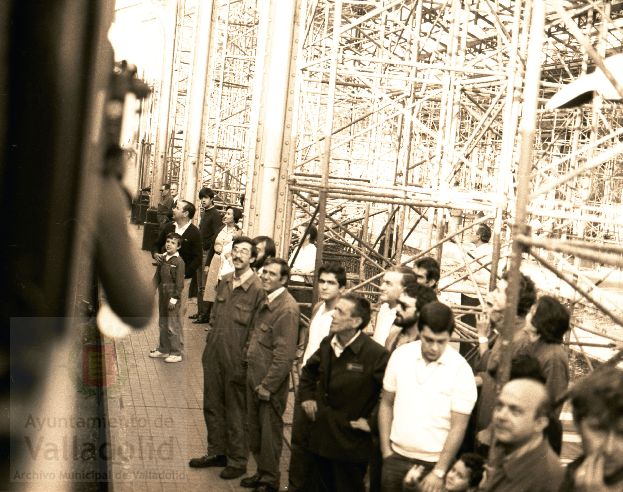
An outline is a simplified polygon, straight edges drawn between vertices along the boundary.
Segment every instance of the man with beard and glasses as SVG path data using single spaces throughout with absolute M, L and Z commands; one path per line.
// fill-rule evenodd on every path
M 246 409 L 246 388 L 245 351 L 256 311 L 265 300 L 266 296 L 259 279 L 251 267 L 257 253 L 251 239 L 245 236 L 240 236 L 233 239 L 232 256 L 234 272 L 224 275 L 217 285 L 216 298 L 211 315 L 211 328 L 208 332 L 202 359 L 204 377 L 204 416 L 208 432 L 207 454 L 190 460 L 189 465 L 194 468 L 215 467 L 224 467 L 219 476 L 224 479 L 233 479 L 242 476 L 246 471 L 249 450 L 247 442 Z
M 411 282 L 404 287 L 403 291 L 398 299 L 396 307 L 396 315 L 394 324 L 384 345 L 392 354 L 395 349 L 404 344 L 419 339 L 419 333 L 417 323 L 421 309 L 428 303 L 437 301 L 437 297 L 433 289 L 420 283 L 415 283 Z

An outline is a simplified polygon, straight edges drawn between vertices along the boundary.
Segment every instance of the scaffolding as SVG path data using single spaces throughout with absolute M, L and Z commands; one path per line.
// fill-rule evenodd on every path
M 468 290 L 481 299 L 483 294 L 472 277 L 478 269 L 518 271 L 520 260 L 548 280 L 551 289 L 580 310 L 594 307 L 615 325 L 621 325 L 623 313 L 603 285 L 622 273 L 620 244 L 623 237 L 622 107 L 596 96 L 590 104 L 571 109 L 545 110 L 545 104 L 563 85 L 593 70 L 604 58 L 623 51 L 623 1 L 449 0 L 298 0 L 289 29 L 294 28 L 289 61 L 280 67 L 287 80 L 284 116 L 278 129 L 281 148 L 265 159 L 266 116 L 272 102 L 267 75 L 277 24 L 271 24 L 276 2 L 214 0 L 199 183 L 212 186 L 227 203 L 237 203 L 244 197 L 248 233 L 261 233 L 262 175 L 269 160 L 276 171 L 272 178 L 278 185 L 272 233 L 282 256 L 289 255 L 292 229 L 313 219 L 319 226 L 317 263 L 334 259 L 345 262 L 353 287 L 375 300 L 382 271 L 394 264 L 412 264 L 417 258 L 433 253 L 443 264 L 442 293 Z M 485 221 L 493 227 L 493 260 L 483 266 L 461 249 L 469 230 Z M 179 0 L 178 17 L 191 13 L 192 2 Z M 459 263 L 445 263 L 450 250 L 458 251 Z M 462 337 L 474 337 L 472 328 L 460 325 Z M 491 275 L 490 289 L 495 286 L 497 275 Z

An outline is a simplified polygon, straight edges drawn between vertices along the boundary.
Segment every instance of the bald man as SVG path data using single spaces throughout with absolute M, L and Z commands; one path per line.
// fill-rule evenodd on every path
M 493 412 L 493 430 L 497 444 L 485 488 L 486 492 L 557 492 L 563 479 L 564 472 L 557 456 L 544 438 L 544 429 L 548 426 L 551 404 L 545 385 L 537 381 L 528 379 L 516 379 L 509 382 L 502 388 Z

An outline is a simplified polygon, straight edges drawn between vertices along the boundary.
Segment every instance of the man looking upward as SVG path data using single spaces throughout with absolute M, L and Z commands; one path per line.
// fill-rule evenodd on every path
M 373 340 L 383 346 L 389 334 L 395 319 L 397 302 L 406 284 L 416 282 L 416 276 L 411 268 L 404 266 L 396 266 L 388 270 L 383 277 L 380 288 L 381 293 L 380 298 L 381 305 L 376 318 Z

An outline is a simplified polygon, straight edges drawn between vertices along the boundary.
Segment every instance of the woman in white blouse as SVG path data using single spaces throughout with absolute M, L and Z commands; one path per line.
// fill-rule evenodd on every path
M 242 216 L 241 210 L 233 207 L 228 207 L 223 217 L 223 226 L 218 233 L 214 245 L 214 254 L 208 270 L 204 292 L 204 301 L 209 302 L 214 302 L 216 293 L 216 286 L 220 277 L 235 270 L 231 259 L 231 251 L 233 239 L 241 234 L 241 229 L 236 225 Z

